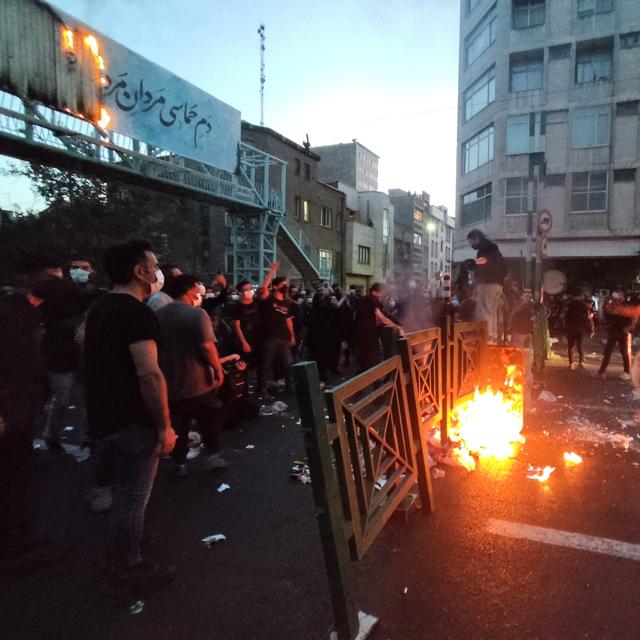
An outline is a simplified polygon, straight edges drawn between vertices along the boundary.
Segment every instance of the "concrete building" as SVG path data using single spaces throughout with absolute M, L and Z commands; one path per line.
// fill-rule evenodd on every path
M 391 189 L 389 193 L 391 202 L 394 208 L 394 277 L 396 281 L 408 278 L 414 279 L 419 286 L 425 286 L 434 280 L 437 273 L 451 273 L 453 237 L 455 220 L 449 217 L 447 207 L 431 205 L 429 194 L 424 191 L 420 194 L 409 192 L 399 189 Z
M 515 272 L 524 261 L 528 211 L 546 209 L 554 216 L 543 268 L 556 267 L 566 272 L 570 283 L 584 281 L 603 288 L 620 281 L 630 283 L 638 273 L 640 202 L 638 195 L 640 150 L 640 1 L 631 0 L 462 0 L 460 39 L 458 154 L 456 262 L 471 255 L 464 238 L 471 228 L 480 228 L 497 241 Z
M 243 141 L 255 147 L 287 162 L 286 193 L 286 211 L 277 239 L 277 254 L 282 266 L 279 272 L 299 284 L 319 286 L 323 282 L 343 282 L 343 230 L 345 210 L 345 194 L 318 179 L 318 165 L 320 158 L 317 154 L 269 128 L 243 122 L 241 136 Z M 211 215 L 210 224 L 216 226 L 209 233 L 213 247 L 210 251 L 212 255 L 225 255 L 226 272 L 232 277 L 232 260 L 233 248 L 229 217 Z M 319 273 L 319 278 L 309 267 L 311 263 Z
M 319 155 L 321 159 L 319 170 L 319 179 L 328 183 L 339 181 L 354 187 L 358 191 L 378 191 L 378 167 L 379 157 L 353 138 L 352 142 L 324 146 L 312 147 L 311 151 Z
M 347 287 L 356 287 L 364 292 L 375 282 L 384 282 L 393 270 L 393 240 L 392 235 L 394 215 L 394 210 L 388 195 L 380 192 L 359 192 L 357 210 L 351 210 L 346 220 L 345 228 L 344 257 L 345 283 Z

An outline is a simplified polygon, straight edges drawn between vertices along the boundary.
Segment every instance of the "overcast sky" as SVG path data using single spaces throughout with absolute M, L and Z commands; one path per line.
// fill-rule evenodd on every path
M 445 204 L 454 214 L 455 186 L 458 32 L 459 0 L 320 0 L 316 2 L 293 0 L 53 0 L 56 6 L 240 110 L 244 119 L 259 124 L 259 57 L 257 28 L 262 21 L 266 26 L 265 124 L 301 144 L 307 132 L 313 146 L 347 141 L 356 138 L 380 156 L 380 189 L 399 188 L 430 192 L 432 204 Z M 11 208 L 14 202 L 29 208 L 33 200 L 18 183 L 0 177 L 0 207 Z

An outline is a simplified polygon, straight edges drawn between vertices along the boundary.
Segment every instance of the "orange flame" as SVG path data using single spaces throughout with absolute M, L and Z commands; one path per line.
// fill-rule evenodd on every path
M 90 48 L 91 52 L 94 57 L 99 57 L 99 47 L 97 39 L 93 35 L 89 35 L 84 37 L 84 41 L 86 45 Z
M 62 32 L 63 38 L 63 42 L 65 49 L 71 50 L 74 49 L 74 31 L 68 28 L 63 28 Z
M 564 452 L 563 456 L 565 465 L 568 466 L 574 466 L 582 464 L 583 460 L 581 456 L 574 452 Z
M 98 127 L 104 128 L 108 127 L 111 120 L 111 116 L 108 110 L 102 105 L 100 112 L 101 116 L 97 123 Z
M 543 483 L 547 481 L 551 475 L 555 471 L 555 467 L 546 466 L 543 468 L 537 468 L 529 467 L 529 471 L 535 472 L 527 476 L 527 478 Z

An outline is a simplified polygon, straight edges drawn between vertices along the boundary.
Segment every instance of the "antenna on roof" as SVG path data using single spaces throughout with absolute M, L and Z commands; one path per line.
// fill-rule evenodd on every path
M 306 134 L 306 139 L 303 143 L 303 147 L 308 151 L 310 150 L 310 143 L 308 134 Z
M 258 30 L 260 41 L 260 125 L 264 127 L 264 87 L 266 79 L 265 74 L 265 27 L 264 23 L 261 23 Z

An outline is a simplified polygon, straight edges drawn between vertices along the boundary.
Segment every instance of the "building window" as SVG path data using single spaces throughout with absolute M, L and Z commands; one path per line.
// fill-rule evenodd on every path
M 305 175 L 305 179 L 309 180 L 311 176 L 311 168 L 309 163 L 305 163 L 304 166 Z
M 606 81 L 611 80 L 612 60 L 612 51 L 610 47 L 591 47 L 578 50 L 576 56 L 576 83 L 580 84 L 601 81 Z
M 359 245 L 358 248 L 358 263 L 368 265 L 370 264 L 370 247 Z
M 296 158 L 294 161 L 294 168 L 295 176 L 300 176 L 301 174 L 301 163 L 300 159 Z
M 467 121 L 482 110 L 491 103 L 495 101 L 495 68 L 492 67 L 472 85 L 464 92 L 464 119 Z
M 600 106 L 579 108 L 572 111 L 572 148 L 586 148 L 602 146 L 606 146 L 610 144 L 611 112 L 609 104 Z
M 476 190 L 465 194 L 462 197 L 461 224 L 463 226 L 474 224 L 490 218 L 491 214 L 491 205 L 492 185 L 489 183 Z
M 584 17 L 599 13 L 611 12 L 613 9 L 613 0 L 578 0 L 578 14 L 580 17 Z
M 332 228 L 332 209 L 327 207 L 321 207 L 320 214 L 320 226 L 328 228 Z
M 331 250 L 319 249 L 319 263 L 320 275 L 325 277 L 329 275 L 332 270 L 332 260 L 333 254 Z
M 528 210 L 527 204 L 528 200 L 528 178 L 519 178 L 507 178 L 506 183 L 505 215 L 527 214 Z M 533 191 L 532 211 L 537 210 L 537 184 L 534 180 Z
M 306 222 L 310 222 L 310 216 L 309 201 L 304 199 L 303 204 L 303 221 Z
M 496 27 L 497 18 L 494 6 L 466 38 L 465 41 L 465 58 L 467 67 L 472 64 L 496 39 L 497 28 Z
M 296 195 L 294 197 L 294 217 L 296 220 L 300 220 L 301 215 L 302 211 L 302 200 L 300 196 Z
M 511 57 L 510 64 L 510 92 L 516 92 L 541 89 L 543 84 L 543 50 L 523 54 L 519 54 Z
M 232 222 L 231 217 L 228 211 L 224 211 L 224 221 L 225 227 L 231 228 L 232 226 Z
M 507 139 L 506 146 L 508 155 L 522 154 L 530 152 L 530 130 L 529 123 L 530 117 L 528 113 L 523 115 L 511 116 L 507 117 Z
M 602 212 L 607 210 L 607 199 L 608 175 L 606 171 L 586 172 L 572 174 L 571 210 L 573 213 L 588 212 Z
M 414 233 L 413 236 L 413 244 L 418 246 L 422 246 L 422 235 L 418 233 Z
M 514 29 L 522 29 L 542 25 L 545 23 L 545 0 L 513 0 L 512 19 L 512 24 Z
M 631 48 L 640 46 L 640 31 L 636 31 L 625 34 L 620 35 L 620 47 L 624 49 L 625 48 Z
M 494 127 L 491 125 L 463 144 L 463 173 L 466 174 L 487 163 L 493 159 L 494 155 L 493 143 L 494 137 Z
M 420 210 L 416 209 L 414 211 L 414 216 L 413 214 L 414 221 L 418 222 L 422 222 L 423 220 L 423 214 Z

